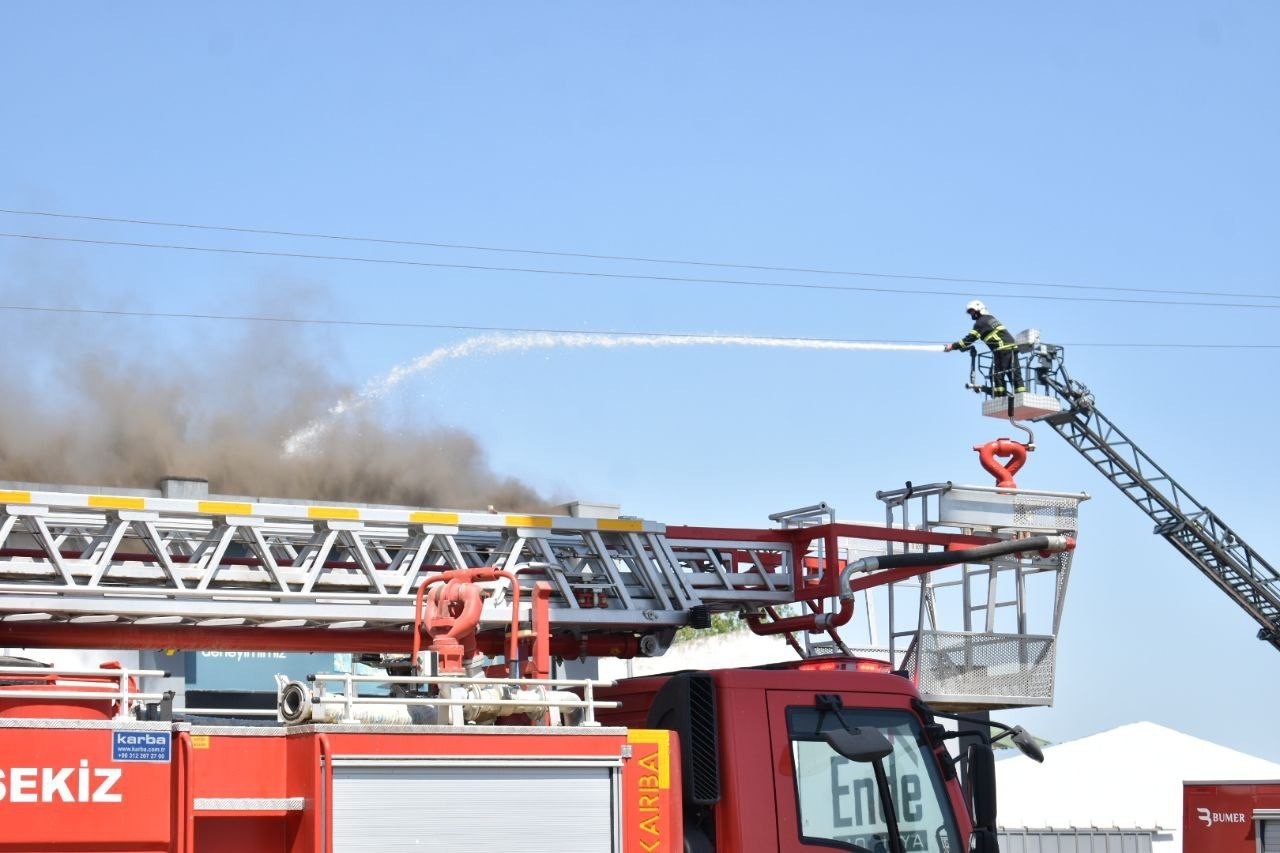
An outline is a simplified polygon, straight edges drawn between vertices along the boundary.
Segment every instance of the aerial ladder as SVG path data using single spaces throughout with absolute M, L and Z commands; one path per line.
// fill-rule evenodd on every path
M 1034 448 L 1034 436 L 1024 422 L 1043 422 L 1060 435 L 1154 522 L 1154 533 L 1163 537 L 1259 624 L 1258 638 L 1280 650 L 1280 573 L 1220 517 L 1195 498 L 1132 439 L 1098 409 L 1089 388 L 1069 375 L 1065 365 L 1063 347 L 1041 342 L 1037 331 L 1031 330 L 1016 336 L 1025 376 L 1032 377 L 1032 388 L 1028 393 L 984 400 L 983 415 L 1006 419 L 1029 434 L 1028 446 Z M 989 395 L 990 387 L 982 383 L 981 376 L 988 375 L 990 354 L 977 355 L 968 388 Z
M 855 540 L 912 551 L 957 551 L 998 542 L 990 535 L 840 523 L 765 529 L 670 526 L 642 519 L 447 511 L 347 504 L 327 505 L 218 497 L 60 491 L 58 487 L 9 483 L 0 493 L 0 645 L 15 647 L 280 650 L 364 652 L 425 651 L 438 639 L 461 633 L 448 621 L 464 611 L 479 650 L 524 665 L 545 676 L 548 658 L 660 656 L 682 626 L 707 627 L 714 612 L 740 612 L 759 633 L 823 632 L 846 654 L 837 629 L 851 618 L 854 603 L 841 594 L 841 541 Z M 879 583 L 875 574 L 850 581 L 856 591 Z M 462 583 L 479 589 L 478 600 L 458 588 Z M 525 646 L 524 655 L 510 647 L 513 637 Z M 441 619 L 434 635 L 426 623 Z
M 120 667 L 68 671 L 29 660 L 0 662 L 0 851 L 114 849 L 251 853 L 419 850 L 528 850 L 537 853 L 736 853 L 764 849 L 795 853 L 838 846 L 871 850 L 998 850 L 990 727 L 980 719 L 979 740 L 962 752 L 963 787 L 941 718 L 975 721 L 936 705 L 929 691 L 891 663 L 850 656 L 840 635 L 859 592 L 951 567 L 992 564 L 987 586 L 995 592 L 998 561 L 1015 561 L 1019 583 L 1040 572 L 1065 580 L 1075 518 L 1042 511 L 1051 495 L 932 483 L 919 499 L 942 505 L 932 522 L 903 524 L 802 523 L 814 508 L 780 514 L 771 528 L 693 527 L 585 513 L 516 514 L 211 496 L 189 482 L 169 481 L 157 491 L 103 490 L 16 483 L 0 484 L 0 646 L 25 649 L 244 650 L 358 652 L 368 667 L 277 680 L 275 723 L 191 713 L 145 682 L 168 674 Z M 838 653 L 769 666 L 672 673 L 607 682 L 558 677 L 553 660 L 661 655 L 682 626 L 707 626 L 713 614 L 739 612 L 757 634 L 826 634 Z M 975 635 L 960 653 L 939 649 L 932 657 L 988 675 L 995 667 Z M 1024 732 L 1000 726 L 1023 749 L 1036 754 Z

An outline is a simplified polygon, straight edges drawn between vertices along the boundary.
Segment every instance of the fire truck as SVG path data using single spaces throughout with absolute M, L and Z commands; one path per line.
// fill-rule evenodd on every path
M 881 494 L 891 510 L 917 498 L 934 501 L 934 514 L 882 525 L 839 523 L 824 505 L 778 516 L 762 529 L 670 526 L 639 518 L 466 512 L 193 495 L 171 482 L 158 492 L 9 484 L 0 489 L 0 647 L 25 650 L 0 666 L 0 851 L 548 851 L 887 851 L 996 851 L 994 772 L 986 725 L 957 762 L 951 752 L 958 732 L 941 721 L 982 703 L 926 684 L 920 667 L 855 655 L 839 636 L 860 592 L 920 580 L 949 565 L 996 591 L 996 567 L 1016 573 L 1018 593 L 1035 574 L 1062 572 L 1074 546 L 1074 495 L 941 483 Z M 54 668 L 38 659 L 41 648 L 355 652 L 349 668 L 274 680 L 275 706 L 267 719 L 176 707 L 161 670 L 123 666 Z M 802 654 L 793 663 L 605 681 L 569 675 L 566 662 L 661 656 L 681 627 L 706 627 L 715 615 L 735 612 L 758 634 L 782 636 Z M 982 656 L 992 635 L 978 624 L 953 647 L 930 635 L 936 677 L 964 670 L 991 680 L 996 667 Z M 1045 649 L 1017 638 L 1011 666 L 1041 665 Z M 999 727 L 1022 746 L 1035 749 L 1023 731 Z M 827 636 L 826 647 L 796 640 Z M 933 611 L 931 590 L 919 610 Z

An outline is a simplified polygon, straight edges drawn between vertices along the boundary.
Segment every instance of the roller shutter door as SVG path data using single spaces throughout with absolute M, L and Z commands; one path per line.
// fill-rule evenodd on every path
M 616 853 L 620 850 L 616 768 L 596 762 L 563 762 L 503 764 L 476 762 L 418 762 L 362 761 L 345 764 L 339 759 L 333 773 L 333 853 L 420 851 L 436 853 Z
M 999 834 L 1000 853 L 1151 853 L 1154 830 L 1091 829 L 1085 830 L 1051 829 L 1002 829 Z
M 1261 845 L 1262 853 L 1280 853 L 1280 819 L 1267 819 L 1258 821 L 1262 844 Z

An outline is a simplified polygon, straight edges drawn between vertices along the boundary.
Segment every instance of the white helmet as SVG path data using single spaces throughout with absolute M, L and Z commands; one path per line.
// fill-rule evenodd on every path
M 966 305 L 965 312 L 970 312 L 975 311 L 980 314 L 986 314 L 987 310 L 985 304 L 979 300 L 972 300 Z

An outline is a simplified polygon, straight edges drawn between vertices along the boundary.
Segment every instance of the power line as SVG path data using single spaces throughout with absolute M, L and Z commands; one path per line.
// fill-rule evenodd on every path
M 0 232 L 0 237 L 81 244 L 297 259 L 364 263 L 461 270 L 517 273 L 556 276 L 682 283 L 723 286 L 735 286 L 916 295 L 971 297 L 971 292 L 932 290 L 907 290 L 895 288 L 813 283 L 784 282 L 668 276 L 543 268 L 508 267 L 450 263 L 418 260 L 285 252 L 266 250 L 96 239 Z M 1074 297 L 1037 294 L 996 294 L 996 298 L 1063 302 L 1258 309 L 1280 309 L 1280 304 L 1215 302 L 1129 298 Z
M 366 320 L 200 312 L 169 312 L 60 306 L 43 306 L 0 304 L 0 311 L 85 315 L 127 318 L 263 323 L 315 326 L 416 329 L 519 334 L 612 335 L 631 337 L 644 337 L 781 340 L 821 343 L 853 343 L 899 345 L 914 344 L 942 344 L 936 341 L 916 340 L 877 340 L 783 336 L 753 336 L 692 332 L 618 331 L 444 323 L 431 323 L 396 320 Z M 1098 348 L 1243 349 L 1265 350 L 1280 349 L 1280 344 L 1202 343 L 1099 343 L 1077 342 L 1061 344 L 1067 346 Z
M 1238 293 L 1172 289 L 1123 287 L 1021 280 L 862 271 L 802 267 L 755 265 L 743 263 L 617 255 L 387 238 L 236 226 L 202 224 L 157 220 L 0 208 L 0 213 L 10 215 L 150 226 L 297 238 L 318 239 L 398 246 L 404 246 L 640 263 L 693 266 L 760 271 L 970 284 L 1031 287 L 1209 297 L 1280 299 L 1278 295 L 1258 293 Z
M 170 312 L 55 306 L 0 305 L 0 311 L 70 314 L 153 319 L 201 320 L 343 327 L 392 328 L 523 334 L 600 334 L 642 337 L 712 338 L 723 339 L 749 337 L 753 336 L 697 333 L 693 332 L 601 331 L 578 329 L 455 324 L 392 320 L 365 320 L 192 312 Z M 941 344 L 936 341 L 860 341 L 845 339 L 780 336 L 766 336 L 770 338 L 801 341 L 851 343 L 922 344 Z

